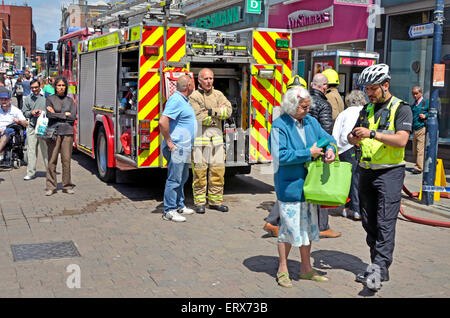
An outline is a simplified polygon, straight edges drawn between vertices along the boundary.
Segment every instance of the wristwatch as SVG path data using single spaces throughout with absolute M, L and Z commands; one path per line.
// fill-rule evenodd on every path
M 376 135 L 376 131 L 375 130 L 371 130 L 370 133 L 370 139 L 374 139 Z

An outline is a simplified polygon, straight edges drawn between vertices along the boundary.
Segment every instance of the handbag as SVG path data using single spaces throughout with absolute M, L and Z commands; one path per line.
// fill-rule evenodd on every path
M 316 160 L 305 163 L 305 166 L 308 171 L 304 184 L 303 191 L 306 201 L 310 203 L 329 206 L 340 206 L 346 203 L 350 189 L 352 173 L 352 164 L 347 162 L 340 161 L 339 159 L 336 145 L 332 144 L 336 150 L 336 160 L 329 164 L 324 163 L 321 156 Z
M 48 125 L 48 119 L 46 116 L 46 115 L 45 111 L 42 111 L 36 122 L 35 130 L 35 134 L 38 136 L 43 136 L 46 129 Z
M 42 136 L 43 139 L 48 140 L 56 140 L 57 136 L 57 127 L 49 127 L 47 126 Z

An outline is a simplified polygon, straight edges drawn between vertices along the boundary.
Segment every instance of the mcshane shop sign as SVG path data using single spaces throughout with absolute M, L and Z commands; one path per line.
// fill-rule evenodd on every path
M 294 32 L 301 32 L 319 29 L 328 27 L 333 26 L 334 7 L 332 6 L 328 8 L 320 11 L 300 10 L 293 12 L 288 15 L 287 28 L 292 30 Z
M 240 22 L 242 20 L 241 15 L 241 5 L 233 7 L 218 11 L 209 15 L 199 18 L 193 21 L 193 26 L 201 28 L 212 29 L 225 26 L 236 23 Z

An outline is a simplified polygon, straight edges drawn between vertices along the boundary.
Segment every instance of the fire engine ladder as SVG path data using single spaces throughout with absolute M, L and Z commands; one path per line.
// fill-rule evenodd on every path
M 111 9 L 102 14 L 91 19 L 92 24 L 96 28 L 101 28 L 110 24 L 119 22 L 118 23 L 120 27 L 127 26 L 129 18 L 140 16 L 142 16 L 142 22 L 151 21 L 157 21 L 166 23 L 170 20 L 185 16 L 178 7 L 182 1 L 178 0 L 174 1 L 170 0 L 163 1 L 151 0 L 136 0 L 127 4 L 121 5 L 116 8 Z

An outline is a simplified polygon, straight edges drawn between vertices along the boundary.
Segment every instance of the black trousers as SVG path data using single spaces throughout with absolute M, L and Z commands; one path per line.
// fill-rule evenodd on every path
M 360 212 L 360 207 L 358 191 L 359 177 L 359 170 L 358 163 L 355 157 L 355 151 L 353 147 L 339 155 L 340 161 L 348 162 L 352 164 L 352 172 L 351 185 L 349 195 L 350 201 L 344 207 L 348 208 L 354 212 Z
M 388 169 L 375 170 L 359 168 L 360 173 L 359 188 L 360 208 L 363 227 L 367 234 L 366 241 L 370 249 L 370 255 L 372 264 L 377 264 L 380 268 L 381 278 L 385 278 L 388 274 L 388 270 L 393 260 L 393 254 L 395 243 L 395 228 L 401 202 L 401 195 L 402 187 L 405 175 L 405 167 L 401 166 Z

